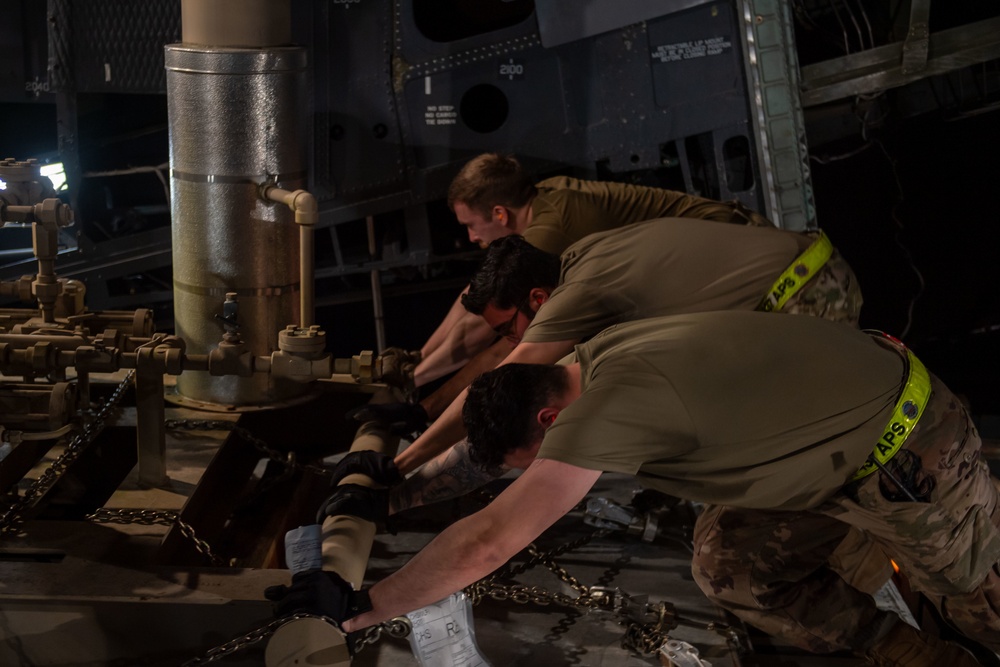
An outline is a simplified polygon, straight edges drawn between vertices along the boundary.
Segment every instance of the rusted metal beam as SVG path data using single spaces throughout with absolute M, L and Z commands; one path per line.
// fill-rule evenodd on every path
M 926 66 L 916 70 L 908 70 L 904 65 L 904 42 L 899 42 L 807 66 L 801 69 L 801 100 L 804 107 L 816 106 L 827 102 L 902 86 L 915 81 L 995 59 L 1000 58 L 1000 16 L 932 34 L 928 38 Z

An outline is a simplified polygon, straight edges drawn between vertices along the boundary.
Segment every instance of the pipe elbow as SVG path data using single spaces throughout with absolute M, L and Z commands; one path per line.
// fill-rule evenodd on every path
M 295 223 L 302 225 L 315 225 L 318 221 L 318 204 L 316 198 L 310 192 L 303 190 L 297 190 L 292 193 L 290 206 L 295 213 Z
M 315 196 L 305 190 L 287 191 L 269 183 L 261 185 L 259 192 L 262 199 L 282 203 L 294 212 L 295 222 L 300 225 L 309 226 L 317 224 L 318 220 L 318 204 Z

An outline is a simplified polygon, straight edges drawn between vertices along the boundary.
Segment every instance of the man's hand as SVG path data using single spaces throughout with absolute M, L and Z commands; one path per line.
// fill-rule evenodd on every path
M 322 524 L 326 517 L 347 515 L 353 516 L 370 522 L 394 535 L 395 531 L 389 520 L 389 510 L 388 489 L 377 489 L 355 484 L 340 484 L 323 503 L 317 513 L 316 523 Z
M 274 602 L 274 612 L 276 617 L 282 617 L 301 612 L 328 617 L 339 623 L 371 609 L 371 605 L 366 591 L 355 592 L 336 572 L 313 569 L 293 575 L 291 586 L 281 585 L 267 587 L 264 592 L 265 598 Z
M 378 376 L 381 381 L 399 388 L 407 392 L 414 391 L 414 370 L 420 362 L 422 356 L 420 350 L 410 351 L 395 347 L 391 347 L 384 350 L 377 358 Z
M 364 474 L 377 484 L 387 487 L 392 487 L 402 482 L 404 478 L 391 456 L 371 450 L 350 452 L 341 459 L 332 471 L 330 481 L 331 486 L 335 487 L 346 477 L 352 474 Z
M 384 404 L 367 404 L 348 413 L 346 417 L 360 422 L 375 421 L 385 425 L 392 434 L 403 437 L 408 437 L 416 433 L 422 433 L 427 427 L 429 418 L 424 408 L 418 403 L 388 403 Z

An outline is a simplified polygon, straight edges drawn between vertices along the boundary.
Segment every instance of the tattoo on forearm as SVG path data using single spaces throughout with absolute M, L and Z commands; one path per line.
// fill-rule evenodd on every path
M 404 482 L 393 490 L 390 500 L 390 512 L 396 512 L 457 497 L 476 489 L 503 474 L 504 470 L 500 469 L 485 471 L 469 459 L 467 442 L 463 440 L 444 453 L 427 463 Z

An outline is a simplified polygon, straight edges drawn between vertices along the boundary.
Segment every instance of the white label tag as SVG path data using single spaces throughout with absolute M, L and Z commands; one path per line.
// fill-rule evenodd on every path
M 289 530 L 285 536 L 285 559 L 288 568 L 293 574 L 311 569 L 322 569 L 321 525 L 312 524 Z
M 892 579 L 889 579 L 880 590 L 875 593 L 874 597 L 877 607 L 884 611 L 894 612 L 905 622 L 919 630 L 920 627 Z
M 412 631 L 409 638 L 414 655 L 422 667 L 489 667 L 489 663 L 481 654 L 475 639 L 471 606 L 466 595 L 462 592 L 458 592 L 436 603 L 407 614 L 412 624 Z

